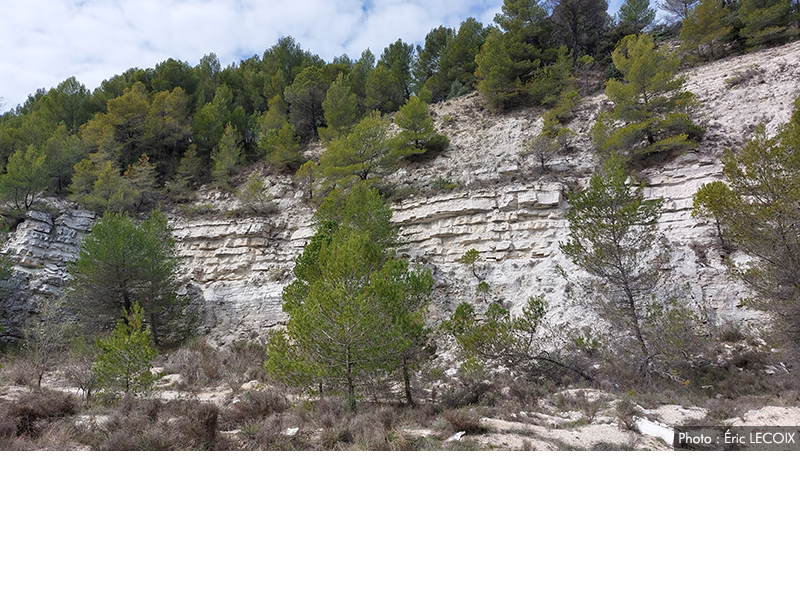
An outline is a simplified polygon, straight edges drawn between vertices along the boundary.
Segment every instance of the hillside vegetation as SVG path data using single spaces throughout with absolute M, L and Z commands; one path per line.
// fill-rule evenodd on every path
M 264 53 L 223 69 L 212 54 L 193 66 L 173 60 L 113 77 L 91 92 L 72 78 L 0 117 L 0 196 L 7 225 L 14 229 L 31 210 L 85 209 L 97 216 L 69 267 L 69 291 L 33 300 L 25 323 L 12 323 L 2 375 L 8 385 L 0 402 L 0 444 L 7 448 L 178 449 L 423 449 L 478 447 L 623 449 L 659 446 L 636 432 L 641 416 L 668 422 L 727 422 L 766 405 L 795 406 L 799 295 L 800 99 L 787 123 L 756 127 L 740 145 L 724 148 L 722 177 L 698 188 L 693 214 L 712 223 L 716 235 L 702 250 L 720 256 L 729 277 L 749 291 L 748 308 L 762 313 L 758 329 L 714 316 L 676 265 L 682 260 L 663 232 L 668 200 L 648 192 L 648 178 L 714 136 L 699 98 L 687 88 L 686 67 L 792 41 L 798 32 L 796 6 L 780 2 L 731 6 L 706 0 L 667 8 L 676 20 L 658 25 L 648 4 L 630 0 L 610 19 L 603 0 L 562 0 L 549 9 L 535 2 L 507 0 L 491 27 L 468 18 L 458 29 L 435 28 L 418 48 L 397 40 L 376 59 L 367 49 L 357 61 L 344 56 L 327 63 L 286 37 Z M 517 306 L 499 294 L 485 275 L 486 254 L 471 247 L 459 254 L 462 298 L 441 290 L 441 272 L 427 267 L 397 228 L 419 199 L 471 185 L 442 171 L 458 130 L 447 101 L 469 95 L 496 119 L 537 119 L 518 156 L 531 166 L 504 172 L 515 181 L 555 185 L 555 212 L 566 199 L 565 234 L 556 242 L 569 301 L 588 316 L 580 321 L 564 319 L 566 305 L 554 305 L 536 288 Z M 270 224 L 286 207 L 270 193 L 270 180 L 287 180 L 314 218 L 291 272 L 273 274 L 281 293 L 285 327 L 215 348 L 201 334 L 206 314 L 189 290 L 170 223 L 213 215 L 218 220 L 250 219 Z M 16 295 L 13 262 L 5 261 L 6 298 Z M 731 88 L 759 75 L 757 64 L 728 83 Z M 223 214 L 208 198 L 233 200 L 236 208 Z

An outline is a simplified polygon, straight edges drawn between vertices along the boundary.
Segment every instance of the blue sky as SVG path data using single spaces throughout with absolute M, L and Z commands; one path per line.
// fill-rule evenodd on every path
M 344 53 L 355 59 L 368 47 L 378 56 L 386 46 L 399 38 L 409 43 L 421 44 L 426 33 L 438 25 L 456 26 L 466 18 L 473 17 L 488 25 L 502 5 L 502 0 L 466 2 L 454 0 L 390 0 L 384 1 L 328 0 L 21 0 L 4 10 L 0 22 L 0 97 L 4 98 L 6 110 L 24 102 L 28 95 L 40 88 L 50 88 L 73 75 L 92 90 L 104 80 L 133 67 L 150 67 L 170 57 L 195 65 L 204 54 L 216 53 L 223 66 L 262 52 L 283 36 L 291 35 L 305 48 L 328 60 Z M 614 13 L 622 0 L 611 0 L 609 12 Z

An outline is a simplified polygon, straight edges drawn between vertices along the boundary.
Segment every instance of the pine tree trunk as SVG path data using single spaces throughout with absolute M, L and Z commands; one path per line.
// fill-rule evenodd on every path
M 411 390 L 410 381 L 410 375 L 407 360 L 404 356 L 403 361 L 403 373 L 405 389 L 405 398 L 408 405 L 413 407 L 414 403 Z

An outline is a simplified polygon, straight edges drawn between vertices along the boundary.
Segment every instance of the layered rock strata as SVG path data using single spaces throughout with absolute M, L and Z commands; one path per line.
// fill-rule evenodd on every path
M 482 306 L 495 299 L 516 310 L 533 294 L 545 294 L 556 322 L 590 323 L 594 317 L 582 306 L 574 285 L 582 276 L 558 250 L 568 231 L 564 215 L 570 191 L 585 185 L 597 161 L 590 144 L 590 128 L 607 101 L 602 93 L 582 100 L 568 126 L 575 133 L 570 151 L 554 158 L 543 173 L 530 157 L 520 156 L 526 142 L 541 130 L 541 109 L 532 109 L 499 116 L 486 110 L 477 93 L 434 106 L 436 126 L 451 138 L 450 149 L 429 162 L 402 168 L 389 179 L 398 192 L 393 207 L 402 242 L 399 252 L 413 263 L 432 269 L 437 284 L 431 319 L 447 317 L 462 300 Z M 723 60 L 687 71 L 687 88 L 698 96 L 697 117 L 709 130 L 699 148 L 669 163 L 643 172 L 647 196 L 664 198 L 665 213 L 661 222 L 665 240 L 674 252 L 668 273 L 673 281 L 687 285 L 687 295 L 710 321 L 748 323 L 761 317 L 741 306 L 748 291 L 730 279 L 711 225 L 691 217 L 692 197 L 701 184 L 722 178 L 721 154 L 725 148 L 741 148 L 758 123 L 765 123 L 770 134 L 789 119 L 795 98 L 800 95 L 800 43 Z M 313 205 L 305 200 L 290 178 L 267 178 L 279 211 L 258 216 L 232 217 L 233 203 L 217 193 L 203 193 L 200 202 L 213 204 L 213 214 L 188 218 L 177 213 L 170 216 L 182 262 L 181 275 L 202 316 L 201 331 L 220 344 L 243 338 L 262 338 L 267 330 L 286 321 L 281 305 L 281 291 L 291 280 L 294 260 L 313 233 Z M 45 213 L 31 213 L 10 238 L 6 251 L 16 263 L 14 286 L 23 292 L 16 301 L 5 300 L 6 321 L 18 322 L 34 309 L 36 296 L 59 293 L 67 284 L 66 265 L 76 256 L 79 237 L 91 226 L 92 214 L 71 210 L 54 219 Z M 471 248 L 481 253 L 474 271 L 456 260 Z M 479 279 L 491 285 L 487 298 L 476 294 Z

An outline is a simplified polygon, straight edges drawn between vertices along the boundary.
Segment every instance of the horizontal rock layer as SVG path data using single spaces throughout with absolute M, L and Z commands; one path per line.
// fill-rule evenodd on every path
M 541 110 L 522 110 L 502 116 L 487 111 L 477 93 L 433 106 L 435 124 L 451 138 L 450 148 L 435 159 L 398 170 L 390 178 L 402 200 L 393 203 L 394 221 L 399 227 L 402 243 L 399 252 L 415 264 L 432 269 L 436 285 L 431 319 L 446 318 L 462 300 L 484 306 L 493 299 L 518 310 L 530 295 L 545 294 L 556 322 L 587 325 L 596 319 L 575 295 L 575 285 L 583 276 L 558 250 L 568 231 L 564 216 L 570 191 L 585 185 L 597 161 L 590 144 L 590 128 L 607 101 L 602 93 L 582 100 L 568 126 L 574 133 L 571 151 L 555 158 L 543 174 L 531 157 L 520 156 L 525 142 L 541 130 Z M 698 96 L 697 118 L 709 128 L 699 148 L 665 165 L 644 171 L 647 196 L 664 198 L 663 234 L 675 254 L 667 273 L 674 282 L 688 283 L 687 297 L 714 322 L 759 320 L 759 314 L 741 308 L 748 291 L 729 278 L 710 224 L 691 217 L 692 197 L 701 184 L 722 178 L 721 151 L 741 147 L 758 123 L 765 123 L 770 134 L 787 121 L 800 90 L 800 42 L 697 67 L 686 73 L 687 88 Z M 203 193 L 200 203 L 211 203 L 219 212 L 190 219 L 175 213 L 170 216 L 181 261 L 181 277 L 202 315 L 201 331 L 220 344 L 244 337 L 262 339 L 268 329 L 285 322 L 280 293 L 291 280 L 295 259 L 313 233 L 313 205 L 303 200 L 290 177 L 271 177 L 266 180 L 279 208 L 276 213 L 240 218 L 225 217 L 232 203 L 217 192 Z M 71 210 L 54 219 L 47 213 L 33 212 L 15 231 L 5 249 L 16 265 L 16 301 L 3 300 L 7 322 L 18 323 L 35 308 L 37 296 L 58 293 L 68 284 L 66 266 L 76 256 L 80 237 L 91 225 L 93 214 Z M 456 260 L 471 248 L 481 253 L 474 271 Z M 489 298 L 477 296 L 479 278 L 491 286 Z

